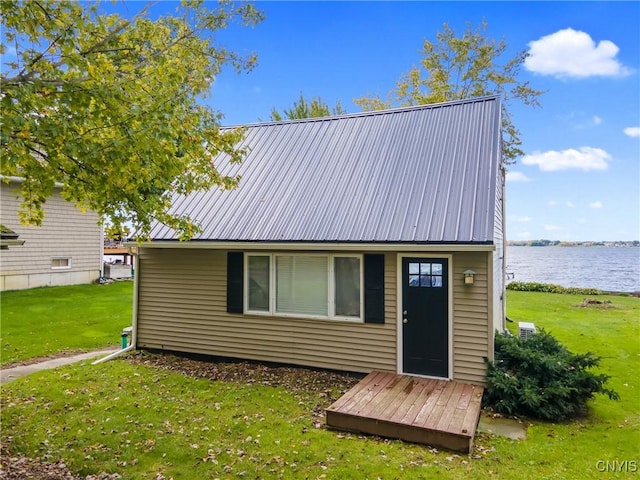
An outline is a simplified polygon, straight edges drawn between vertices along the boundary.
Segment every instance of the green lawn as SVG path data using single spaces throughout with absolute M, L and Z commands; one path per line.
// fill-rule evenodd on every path
M 529 420 L 528 439 L 519 441 L 480 435 L 473 455 L 467 456 L 435 451 L 429 447 L 335 432 L 317 426 L 312 410 L 319 404 L 326 406 L 339 392 L 323 393 L 309 389 L 295 390 L 267 385 L 197 379 L 120 358 L 97 366 L 76 365 L 19 379 L 1 387 L 3 436 L 10 436 L 13 451 L 54 461 L 62 459 L 75 471 L 83 475 L 116 471 L 128 479 L 183 478 L 280 478 L 375 479 L 434 478 L 509 479 L 626 478 L 631 472 L 601 472 L 606 467 L 637 468 L 640 438 L 640 299 L 625 297 L 597 297 L 613 301 L 610 308 L 578 308 L 584 297 L 567 295 L 508 292 L 509 316 L 516 321 L 531 321 L 553 333 L 574 352 L 590 350 L 604 357 L 600 370 L 612 376 L 611 386 L 622 395 L 618 403 L 599 396 L 590 403 L 589 418 L 557 424 Z
M 1 345 L 1 364 L 3 365 L 58 353 L 62 351 L 84 351 L 99 348 L 119 345 L 121 332 L 124 327 L 131 325 L 133 282 L 127 281 L 101 285 L 96 284 L 59 287 L 48 287 L 25 290 L 2 292 L 0 297 Z

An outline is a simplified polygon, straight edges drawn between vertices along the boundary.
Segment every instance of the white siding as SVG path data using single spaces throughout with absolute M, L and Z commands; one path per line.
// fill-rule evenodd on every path
M 14 191 L 20 185 L 15 183 L 6 184 L 2 183 L 0 187 L 0 222 L 21 236 L 18 238 L 26 242 L 21 246 L 12 246 L 5 250 L 0 250 L 0 290 L 28 288 L 51 285 L 62 285 L 80 283 L 89 283 L 99 278 L 102 256 L 102 241 L 98 215 L 90 211 L 85 213 L 60 197 L 58 188 L 45 204 L 45 216 L 41 227 L 21 225 L 17 214 L 21 200 L 18 193 Z M 71 269 L 52 269 L 52 258 L 71 258 Z

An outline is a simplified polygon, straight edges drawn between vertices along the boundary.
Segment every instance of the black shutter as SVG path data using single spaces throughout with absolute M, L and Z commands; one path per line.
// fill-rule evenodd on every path
M 365 323 L 373 323 L 384 324 L 384 254 L 364 254 L 364 299 Z
M 227 313 L 243 313 L 243 290 L 244 256 L 243 252 L 227 252 Z

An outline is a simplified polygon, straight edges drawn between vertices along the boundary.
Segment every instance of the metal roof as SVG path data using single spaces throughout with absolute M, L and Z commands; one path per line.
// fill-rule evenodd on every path
M 189 214 L 204 230 L 192 240 L 285 242 L 438 242 L 489 243 L 493 241 L 496 187 L 501 145 L 500 120 L 500 101 L 498 97 L 483 98 L 340 116 L 249 125 L 241 145 L 250 147 L 250 152 L 242 163 L 233 165 L 223 155 L 214 160 L 215 167 L 224 175 L 242 175 L 239 187 L 231 191 L 211 190 L 173 198 L 173 211 L 178 214 Z M 157 240 L 175 240 L 175 232 L 159 223 L 152 228 L 151 238 Z

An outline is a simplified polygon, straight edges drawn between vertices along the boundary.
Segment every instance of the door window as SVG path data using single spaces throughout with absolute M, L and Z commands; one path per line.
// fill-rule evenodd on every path
M 409 262 L 408 285 L 414 287 L 443 288 L 443 267 L 441 263 L 421 262 Z

